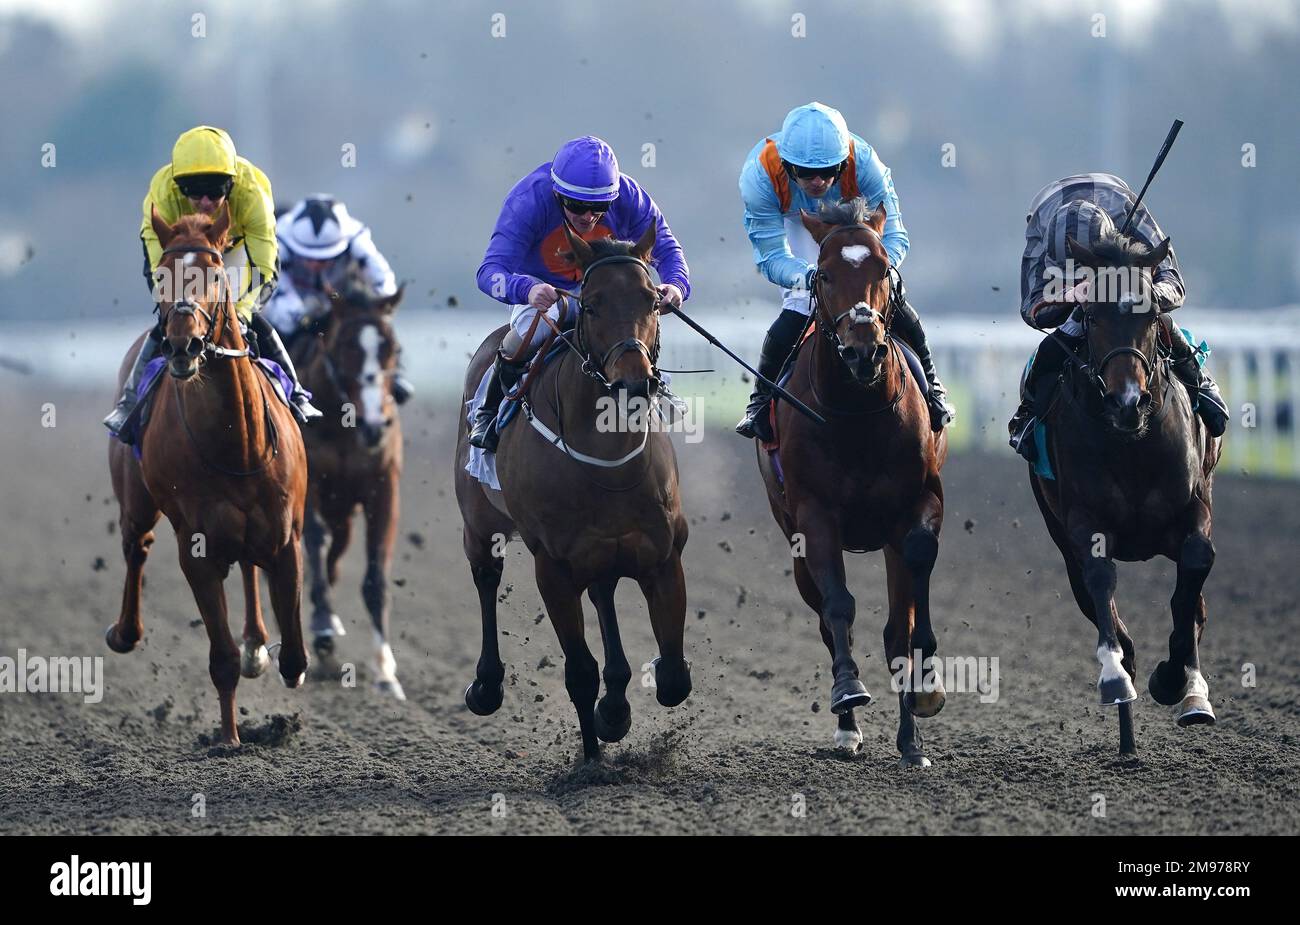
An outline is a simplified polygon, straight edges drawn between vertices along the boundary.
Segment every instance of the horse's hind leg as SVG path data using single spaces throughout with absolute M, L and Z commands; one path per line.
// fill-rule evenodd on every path
M 270 663 L 270 658 L 266 648 L 267 634 L 262 616 L 256 566 L 250 563 L 241 561 L 240 566 L 242 575 L 245 604 L 245 620 L 241 658 L 241 674 L 247 678 L 254 678 L 263 674 Z
M 795 522 L 806 538 L 806 568 L 821 597 L 822 607 L 819 615 L 823 625 L 823 639 L 829 634 L 831 642 L 833 682 L 830 706 L 831 712 L 838 715 L 870 702 L 871 696 L 859 678 L 859 669 L 852 655 L 852 627 L 855 617 L 856 603 L 846 584 L 840 528 L 836 514 L 828 510 L 805 505 L 798 513 Z
M 481 536 L 466 523 L 463 529 L 464 550 L 469 563 L 479 599 L 482 631 L 481 652 L 476 668 L 475 680 L 466 688 L 464 699 L 470 710 L 480 716 L 490 715 L 500 708 L 503 698 L 504 667 L 500 657 L 497 624 L 497 594 L 504 567 L 504 556 L 493 554 L 496 544 L 491 536 Z
M 396 476 L 385 477 L 373 486 L 373 495 L 365 502 L 367 567 L 362 588 L 363 599 L 371 618 L 374 636 L 377 677 L 375 683 L 376 689 L 399 700 L 407 699 L 396 675 L 396 663 L 389 640 L 389 622 L 391 599 L 388 590 L 388 577 L 398 525 L 398 484 Z
M 328 531 L 323 518 L 309 498 L 305 506 L 303 535 L 305 556 L 311 581 L 310 590 L 312 609 L 310 628 L 313 638 L 313 648 L 322 659 L 332 655 L 335 647 L 335 637 L 345 634 L 342 622 L 333 610 L 324 561 L 324 547 Z
M 1167 706 L 1178 705 L 1178 725 L 1214 724 L 1216 719 L 1209 698 L 1208 686 L 1200 670 L 1198 645 L 1206 620 L 1205 602 L 1201 591 L 1215 560 L 1215 548 L 1210 536 L 1210 510 L 1198 497 L 1193 502 L 1189 514 L 1192 530 L 1181 543 L 1177 560 L 1177 580 L 1171 603 L 1174 628 L 1169 640 L 1170 659 L 1160 663 L 1150 676 L 1148 688 L 1156 701 Z
M 272 566 L 266 569 L 268 578 L 272 608 L 280 634 L 278 661 L 281 678 L 286 687 L 293 688 L 299 687 L 305 679 L 308 660 L 301 624 L 301 591 L 302 567 L 300 537 L 295 534 L 276 555 Z
M 652 627 L 660 654 L 653 660 L 656 694 L 656 698 L 662 706 L 671 707 L 682 703 L 692 690 L 690 666 L 684 656 L 684 634 L 686 603 L 685 584 L 679 549 L 674 549 L 667 560 L 654 572 L 640 576 L 638 582 L 646 598 Z
M 578 715 L 582 736 L 584 761 L 599 761 L 600 751 L 595 729 L 593 712 L 600 682 L 598 666 L 584 639 L 584 623 L 579 587 L 575 585 L 567 565 L 552 559 L 539 549 L 535 556 L 537 583 L 565 657 L 565 682 L 568 693 Z
M 113 652 L 127 653 L 136 647 L 144 632 L 141 611 L 141 595 L 143 583 L 143 569 L 154 541 L 153 529 L 160 516 L 160 512 L 144 484 L 134 459 L 111 460 L 114 468 L 114 488 L 120 503 L 119 529 L 126 570 L 121 609 L 117 621 L 106 632 L 106 643 Z
M 594 582 L 589 589 L 589 596 L 597 612 L 604 648 L 605 663 L 603 671 L 606 693 L 597 703 L 593 717 L 597 736 L 604 742 L 616 742 L 625 737 L 631 726 L 631 710 L 625 694 L 632 675 L 622 644 L 614 602 L 614 594 L 618 579 Z
M 835 656 L 834 639 L 824 621 L 820 619 L 822 607 L 822 597 L 806 566 L 804 556 L 793 556 L 793 570 L 797 587 L 806 603 L 819 616 L 818 625 L 821 636 L 832 658 Z M 861 746 L 863 738 L 853 709 L 849 709 L 837 715 L 837 727 L 833 739 L 835 748 L 854 754 Z
M 224 744 L 238 745 L 240 741 L 236 724 L 235 691 L 240 673 L 240 651 L 229 629 L 223 582 L 229 566 L 219 564 L 209 558 L 192 556 L 188 545 L 180 541 L 180 563 L 200 611 L 210 643 L 210 676 L 218 693 L 221 715 L 221 739 Z

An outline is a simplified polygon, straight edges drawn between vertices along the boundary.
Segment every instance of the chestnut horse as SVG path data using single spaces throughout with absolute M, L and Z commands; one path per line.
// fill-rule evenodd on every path
M 297 423 L 253 363 L 236 318 L 221 257 L 230 221 L 224 207 L 215 221 L 203 215 L 184 216 L 171 227 L 154 211 L 151 220 L 164 254 L 156 273 L 172 283 L 159 302 L 167 374 L 156 386 L 149 423 L 138 441 L 142 457 L 137 461 L 130 447 L 110 438 L 109 458 L 127 572 L 121 613 L 106 635 L 108 647 L 119 653 L 131 652 L 143 635 L 140 602 L 143 569 L 161 511 L 175 529 L 181 567 L 198 605 L 210 642 L 209 672 L 220 698 L 222 743 L 239 744 L 234 693 L 240 675 L 257 677 L 271 664 L 258 600 L 257 567 L 267 571 L 273 610 L 282 635 L 278 666 L 286 687 L 298 687 L 305 677 L 307 657 L 300 625 L 301 559 L 299 544 L 307 477 L 305 454 Z M 223 582 L 235 562 L 243 571 L 246 611 L 242 655 L 229 630 Z M 119 372 L 118 391 L 144 337 L 140 336 L 127 355 Z
M 404 293 L 401 288 L 392 296 L 373 299 L 358 293 L 331 294 L 332 305 L 321 336 L 305 332 L 294 341 L 294 359 L 303 381 L 326 414 L 303 433 L 310 467 L 304 539 L 311 582 L 313 647 L 322 660 L 334 656 L 336 635 L 342 635 L 342 623 L 334 613 L 329 593 L 338 580 L 338 563 L 350 543 L 352 515 L 359 506 L 365 519 L 367 564 L 361 591 L 372 625 L 375 650 L 375 689 L 405 701 L 389 639 L 390 598 L 388 580 L 399 522 L 399 485 L 403 463 L 402 429 L 391 387 L 400 348 L 390 320 Z M 328 553 L 322 557 L 327 533 L 330 541 Z
M 863 741 L 853 710 L 871 701 L 852 654 L 855 601 L 846 584 L 843 552 L 884 551 L 890 611 L 884 630 L 884 648 L 898 693 L 900 719 L 897 740 L 903 766 L 929 766 L 915 718 L 937 715 L 946 700 L 940 674 L 932 670 L 937 643 L 930 623 L 929 588 L 943 516 L 943 491 L 939 473 L 948 452 L 945 431 L 932 432 L 925 398 L 897 344 L 888 333 L 892 306 L 888 256 L 880 240 L 886 217 L 883 205 L 868 216 L 865 199 L 824 206 L 818 218 L 802 212 L 801 221 L 821 248 L 812 298 L 816 332 L 798 353 L 787 390 L 828 419 L 822 426 L 779 401 L 775 403 L 775 422 L 780 441 L 780 473 L 770 452 L 759 446 L 758 461 L 774 517 L 792 546 L 794 578 L 806 604 L 819 615 L 821 636 L 832 657 L 833 684 L 829 709 L 838 716 L 835 746 L 853 752 Z M 920 691 L 913 682 L 913 646 L 920 661 Z
M 682 702 L 691 690 L 690 670 L 683 652 L 686 594 L 680 555 L 689 532 L 682 514 L 675 451 L 666 433 L 628 415 L 628 426 L 600 427 L 601 407 L 626 395 L 654 401 L 659 386 L 657 296 L 648 267 L 655 231 L 653 222 L 637 244 L 609 240 L 584 242 L 567 231 L 572 254 L 583 274 L 578 323 L 558 347 L 563 353 L 532 376 L 527 404 L 501 435 L 495 460 L 500 492 L 481 483 L 466 471 L 469 452 L 466 421 L 462 413 L 457 439 L 455 485 L 464 524 L 463 541 L 482 609 L 482 650 L 475 677 L 464 695 L 468 707 L 479 716 L 493 713 L 502 705 L 504 668 L 498 650 L 496 606 L 506 540 L 517 531 L 534 557 L 537 584 L 565 656 L 565 685 L 579 717 L 585 761 L 600 760 L 599 741 L 619 742 L 630 729 L 631 713 L 625 690 L 633 675 L 621 643 L 614 605 L 615 586 L 622 577 L 637 580 L 646 599 L 660 655 L 653 662 L 657 700 L 668 708 Z M 596 703 L 600 682 L 597 663 L 585 642 L 581 595 L 586 589 L 595 607 L 604 644 L 606 694 Z M 465 383 L 465 400 L 471 400 L 507 329 L 503 326 L 487 337 L 471 361 Z
M 1088 249 L 1067 237 L 1071 256 L 1083 267 L 1128 271 L 1108 276 L 1118 282 L 1117 291 L 1085 306 L 1086 357 L 1070 356 L 1062 372 L 1063 384 L 1044 418 L 1048 428 L 1047 449 L 1055 479 L 1042 478 L 1031 466 L 1030 483 L 1051 537 L 1061 551 L 1077 606 L 1098 629 L 1099 691 L 1101 704 L 1118 706 L 1121 754 L 1135 753 L 1131 705 L 1136 698 L 1134 645 L 1115 605 L 1116 561 L 1144 561 L 1161 554 L 1177 564 L 1176 584 L 1171 601 L 1173 631 L 1169 639 L 1170 660 L 1161 662 L 1149 677 L 1148 688 L 1157 703 L 1177 707 L 1177 725 L 1214 724 L 1215 718 L 1199 663 L 1199 640 L 1207 618 L 1202 592 L 1216 555 L 1211 536 L 1212 478 L 1222 441 L 1209 436 L 1193 407 L 1188 392 L 1170 371 L 1168 357 L 1159 354 L 1160 312 L 1149 302 L 1152 269 L 1168 255 L 1169 239 L 1154 248 L 1118 234 Z

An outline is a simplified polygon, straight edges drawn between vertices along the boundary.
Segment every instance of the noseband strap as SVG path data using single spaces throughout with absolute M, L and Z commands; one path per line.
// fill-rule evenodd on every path
M 201 314 L 208 323 L 208 328 L 202 339 L 203 353 L 219 357 L 231 358 L 250 357 L 252 353 L 247 348 L 236 350 L 218 345 L 212 339 L 215 333 L 223 326 L 226 309 L 229 303 L 230 290 L 229 283 L 225 276 L 224 259 L 222 252 L 212 246 L 194 245 L 167 246 L 162 252 L 162 256 L 177 254 L 200 253 L 215 257 L 219 262 L 217 268 L 221 273 L 223 294 L 216 316 L 186 297 L 173 303 L 167 314 L 178 312 L 184 315 Z M 165 317 L 160 314 L 160 321 L 165 322 Z

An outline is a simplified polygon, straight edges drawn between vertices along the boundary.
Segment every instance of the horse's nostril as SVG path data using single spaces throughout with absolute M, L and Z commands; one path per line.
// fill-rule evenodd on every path
M 196 337 L 191 337 L 186 345 L 186 355 L 190 357 L 197 357 L 203 350 L 203 343 L 201 339 Z
M 174 354 L 175 348 L 169 340 L 164 340 L 160 347 L 160 352 L 164 357 L 169 358 Z
M 1143 392 L 1139 398 L 1138 403 L 1138 408 L 1145 408 L 1149 406 L 1152 400 L 1151 394 L 1148 392 Z
M 879 344 L 873 352 L 873 358 L 874 362 L 879 363 L 884 361 L 888 353 L 888 347 L 884 344 Z

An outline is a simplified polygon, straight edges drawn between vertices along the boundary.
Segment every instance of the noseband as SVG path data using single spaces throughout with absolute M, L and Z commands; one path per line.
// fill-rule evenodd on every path
M 833 317 L 830 324 L 824 327 L 824 335 L 836 346 L 837 356 L 844 349 L 844 345 L 838 333 L 838 325 L 846 318 L 850 318 L 850 325 L 881 323 L 885 326 L 887 335 L 892 319 L 892 310 L 885 315 L 864 301 L 859 301 L 845 311 Z M 815 316 L 819 307 L 825 301 L 821 296 L 822 275 L 819 269 L 814 274 L 810 296 L 811 302 L 811 314 Z M 875 231 L 864 223 L 836 226 L 822 241 L 820 247 L 824 249 L 827 241 L 837 233 L 859 230 Z M 888 272 L 897 275 L 897 271 L 891 266 Z M 892 308 L 892 295 L 889 308 Z

